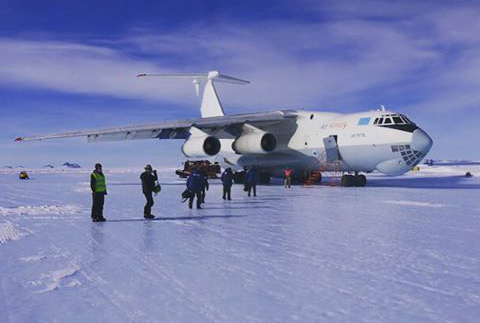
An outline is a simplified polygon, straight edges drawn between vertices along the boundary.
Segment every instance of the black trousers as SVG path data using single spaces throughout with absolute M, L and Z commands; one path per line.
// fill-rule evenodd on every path
M 249 184 L 248 191 L 248 196 L 252 195 L 251 194 L 252 188 L 253 190 L 253 196 L 256 196 L 256 184 Z
M 231 187 L 223 186 L 223 199 L 229 198 L 227 199 L 230 200 L 231 200 Z
M 194 197 L 196 196 L 197 198 L 196 204 L 197 208 L 201 208 L 202 198 L 202 191 L 198 191 L 200 192 L 194 192 L 190 198 L 189 199 L 189 208 L 192 208 L 193 204 Z
M 147 202 L 146 203 L 144 207 L 144 215 L 151 215 L 151 209 L 154 204 L 153 195 L 152 197 L 152 192 L 144 192 L 143 195 L 144 193 Z
M 105 194 L 103 193 L 92 193 L 92 209 L 91 218 L 94 219 L 101 218 L 103 217 L 103 213 Z

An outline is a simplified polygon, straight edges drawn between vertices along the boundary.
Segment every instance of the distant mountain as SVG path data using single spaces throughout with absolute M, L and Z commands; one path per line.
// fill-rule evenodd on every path
M 13 169 L 13 167 L 11 166 L 5 166 L 2 168 L 7 169 Z
M 49 168 L 53 169 L 55 167 L 49 164 L 44 166 L 42 167 L 45 168 Z
M 80 168 L 81 168 L 81 166 L 77 164 L 73 163 L 71 163 L 67 162 L 63 164 L 62 167 L 75 168 L 75 169 Z
M 22 168 L 23 169 L 25 167 L 21 166 L 16 166 L 16 168 Z

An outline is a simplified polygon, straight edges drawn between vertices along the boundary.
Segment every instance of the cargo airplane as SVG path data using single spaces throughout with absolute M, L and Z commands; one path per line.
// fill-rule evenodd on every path
M 345 186 L 366 186 L 366 178 L 364 174 L 376 171 L 389 175 L 400 175 L 410 170 L 424 158 L 431 148 L 433 142 L 429 135 L 406 116 L 383 108 L 377 110 L 347 114 L 327 112 L 296 110 L 283 110 L 243 114 L 225 115 L 215 88 L 216 81 L 237 84 L 248 84 L 248 81 L 220 74 L 217 70 L 201 74 L 141 74 L 137 77 L 158 76 L 188 78 L 192 80 L 198 95 L 201 91 L 201 118 L 162 122 L 113 128 L 71 132 L 58 134 L 18 137 L 16 141 L 27 141 L 77 137 L 86 137 L 89 142 L 116 141 L 142 139 L 180 139 L 185 140 L 181 148 L 184 155 L 190 158 L 216 158 L 223 167 L 232 167 L 236 172 L 236 178 L 241 182 L 242 172 L 245 167 L 257 167 L 261 181 L 268 182 L 271 177 L 282 177 L 285 167 L 291 167 L 297 180 L 304 180 L 313 172 L 318 173 L 330 171 L 336 171 L 342 174 L 341 183 Z

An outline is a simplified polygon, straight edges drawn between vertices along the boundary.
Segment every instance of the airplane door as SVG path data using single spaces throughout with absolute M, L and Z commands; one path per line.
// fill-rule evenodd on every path
M 332 135 L 330 136 L 323 139 L 323 140 L 325 148 L 327 162 L 331 162 L 338 161 L 340 158 L 337 141 L 337 137 L 336 135 Z

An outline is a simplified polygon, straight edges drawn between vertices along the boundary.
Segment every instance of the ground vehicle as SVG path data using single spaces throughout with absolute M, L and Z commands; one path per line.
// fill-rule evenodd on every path
M 209 179 L 210 178 L 218 178 L 218 175 L 222 172 L 219 164 L 215 162 L 213 165 L 210 161 L 206 160 L 190 161 L 188 160 L 183 163 L 184 167 L 183 170 L 179 169 L 174 172 L 181 178 L 187 178 L 191 174 L 193 169 L 197 167 L 201 170 L 205 171 Z
M 29 177 L 26 171 L 21 171 L 19 174 L 19 179 L 24 180 L 29 179 Z

